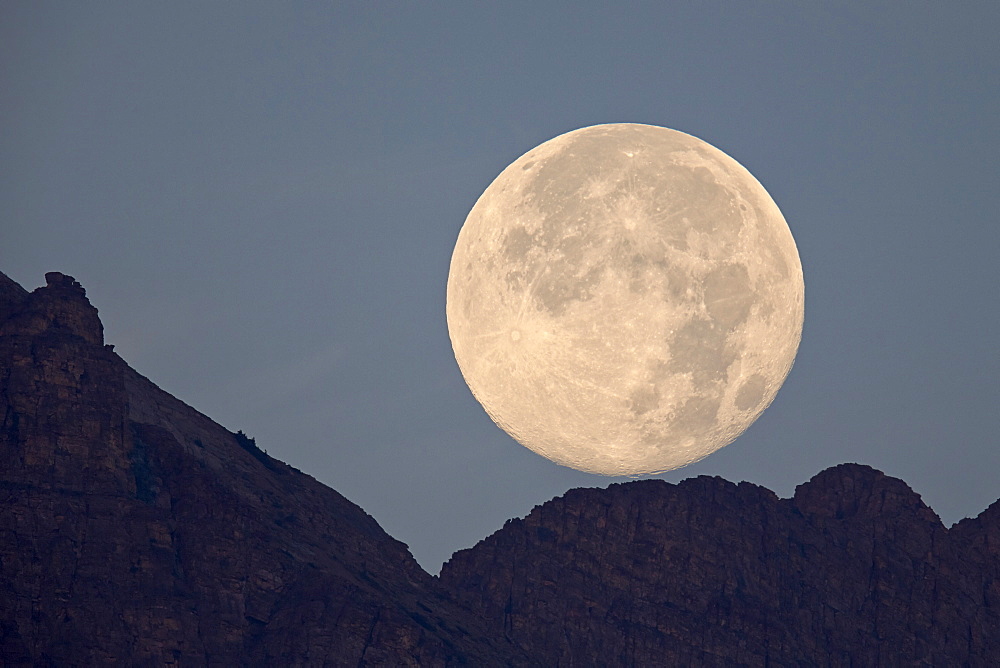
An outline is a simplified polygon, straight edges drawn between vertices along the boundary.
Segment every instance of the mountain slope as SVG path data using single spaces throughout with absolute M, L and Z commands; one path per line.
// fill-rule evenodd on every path
M 613 485 L 607 489 L 577 489 L 537 507 L 470 549 L 459 552 L 442 568 L 441 581 L 483 612 L 505 634 L 546 665 L 573 666 L 613 665 L 792 666 L 991 665 L 1000 656 L 997 576 L 1000 565 L 1000 503 L 949 531 L 906 484 L 863 465 L 843 465 L 824 471 L 797 489 L 793 499 L 780 499 L 763 487 L 702 476 L 673 486 L 657 479 Z
M 404 545 L 388 536 L 371 517 L 334 491 L 260 451 L 248 437 L 229 432 L 136 373 L 104 343 L 101 322 L 82 289 L 71 277 L 51 272 L 46 286 L 29 294 L 0 273 L 0 625 L 0 663 L 7 665 L 441 665 L 452 664 L 499 665 L 526 661 L 498 634 L 492 634 L 474 615 L 454 604 L 446 591 L 417 565 Z

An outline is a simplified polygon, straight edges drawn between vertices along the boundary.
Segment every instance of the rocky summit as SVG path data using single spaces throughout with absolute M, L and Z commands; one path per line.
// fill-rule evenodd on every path
M 906 484 L 865 466 L 847 464 L 823 471 L 785 500 L 758 486 L 702 476 L 673 486 L 656 479 L 572 491 L 538 507 L 447 562 L 438 579 L 421 570 L 408 552 L 359 507 L 307 475 L 271 457 L 241 432 L 232 433 L 137 374 L 103 340 L 103 327 L 82 286 L 71 277 L 54 272 L 31 294 L 0 273 L 0 664 L 7 666 L 327 666 L 529 666 L 897 666 L 991 666 L 1000 658 L 1000 502 L 949 530 Z

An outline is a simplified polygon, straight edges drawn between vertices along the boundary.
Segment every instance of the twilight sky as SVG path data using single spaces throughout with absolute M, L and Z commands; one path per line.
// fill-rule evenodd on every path
M 563 132 L 601 122 L 639 122 L 675 128 L 710 142 L 746 166 L 778 202 L 797 241 L 806 281 L 806 323 L 796 364 L 774 403 L 739 440 L 695 465 L 659 476 L 671 482 L 703 474 L 759 483 L 785 496 L 821 469 L 859 461 L 906 480 L 948 524 L 978 513 L 1000 496 L 1000 262 L 1000 4 L 989 2 L 636 2 L 623 4 L 588 2 L 25 2 L 6 0 L 0 7 L 0 269 L 29 290 L 43 284 L 45 271 L 62 271 L 79 279 L 103 318 L 107 341 L 139 372 L 227 427 L 253 435 L 261 448 L 331 486 L 368 511 L 432 573 L 450 555 L 570 488 L 618 481 L 562 468 L 519 446 L 494 425 L 469 393 L 452 355 L 445 318 L 445 286 L 452 247 L 469 209 L 498 172 L 527 150 Z

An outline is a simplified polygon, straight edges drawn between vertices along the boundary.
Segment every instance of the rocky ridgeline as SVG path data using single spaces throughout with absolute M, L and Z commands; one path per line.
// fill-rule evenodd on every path
M 674 486 L 658 480 L 634 482 L 603 489 L 576 489 L 535 509 L 525 519 L 512 521 L 472 549 L 459 552 L 442 568 L 441 581 L 533 656 L 550 665 L 800 666 L 996 665 L 1000 656 L 1000 503 L 949 530 L 906 484 L 863 465 L 843 465 L 821 472 L 787 500 L 749 482 L 736 485 L 719 478 L 699 477 Z
M 1000 503 L 948 530 L 906 484 L 862 465 L 843 465 L 820 473 L 785 500 L 758 486 L 703 477 L 672 485 L 656 479 L 567 492 L 450 559 L 437 579 L 420 569 L 404 545 L 391 538 L 365 512 L 316 480 L 268 456 L 241 433 L 233 434 L 137 374 L 103 342 L 103 326 L 81 287 L 72 277 L 51 272 L 46 286 L 29 293 L 0 273 L 0 665 L 534 665 L 557 666 L 654 665 L 760 666 L 997 665 L 1000 648 Z
M 387 535 L 369 515 L 334 491 L 264 453 L 242 434 L 233 434 L 161 390 L 134 371 L 102 341 L 102 327 L 82 288 L 70 277 L 51 272 L 47 285 L 29 294 L 0 273 L 0 597 L 0 665 L 265 666 L 320 665 L 499 665 L 526 662 L 526 657 L 473 614 L 450 601 L 448 593 L 414 561 L 405 546 Z

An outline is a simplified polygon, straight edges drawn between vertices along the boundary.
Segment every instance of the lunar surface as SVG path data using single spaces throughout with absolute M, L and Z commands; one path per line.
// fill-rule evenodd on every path
M 671 129 L 639 124 L 611 124 L 583 128 L 557 137 L 526 153 L 503 171 L 479 198 L 461 229 L 451 262 L 447 291 L 448 328 L 457 362 L 472 392 L 495 422 L 521 444 L 559 464 L 602 475 L 637 475 L 667 471 L 696 461 L 733 441 L 766 409 L 790 371 L 800 340 L 804 314 L 804 283 L 796 244 L 778 207 L 754 177 L 732 158 L 700 139 Z

